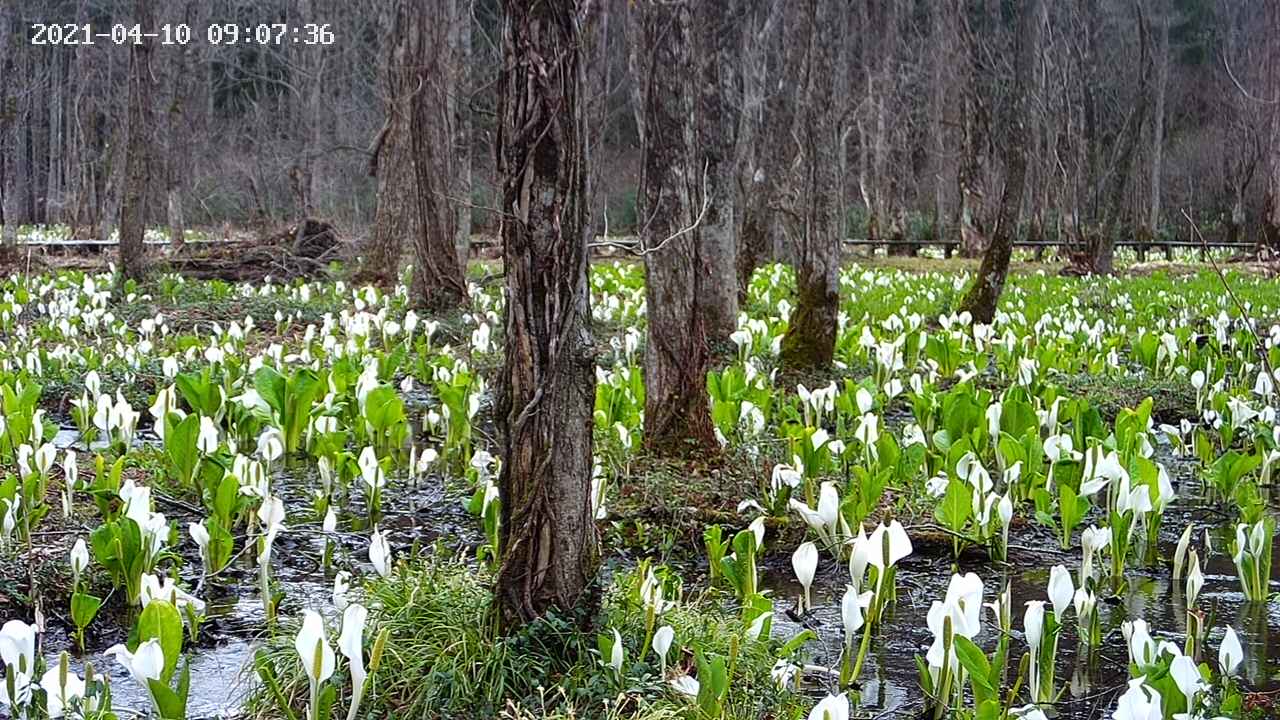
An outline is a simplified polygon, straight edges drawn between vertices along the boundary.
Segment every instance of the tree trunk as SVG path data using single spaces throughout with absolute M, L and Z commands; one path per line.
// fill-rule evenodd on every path
M 154 125 L 153 110 L 153 77 L 151 63 L 153 40 L 144 36 L 141 41 L 130 45 L 128 109 L 123 180 L 121 195 L 119 230 L 120 273 L 122 279 L 140 279 L 145 271 L 145 250 L 144 241 L 146 214 L 146 200 L 151 183 L 151 156 L 150 149 Z M 144 35 L 154 33 L 152 0 L 135 0 L 135 21 L 140 24 Z
M 24 172 L 26 113 L 26 96 L 24 85 L 27 79 L 23 61 L 25 54 L 17 33 L 10 32 L 14 19 L 10 13 L 16 13 L 17 8 L 6 4 L 0 6 L 0 23 L 4 24 L 0 37 L 0 69 L 8 80 L 0 84 L 0 158 L 3 163 L 3 186 L 0 191 L 3 196 L 3 233 L 0 237 L 0 245 L 16 246 L 18 226 L 25 218 L 21 194 L 26 182 Z
M 1030 151 L 1028 127 L 1033 109 L 1033 84 L 1039 53 L 1039 40 L 1042 21 L 1041 0 L 1028 0 L 1021 5 L 1014 63 L 1014 95 L 1006 105 L 1004 156 L 1007 175 L 1001 197 L 994 235 L 984 253 L 981 265 L 973 284 L 959 306 L 971 314 L 975 323 L 989 324 L 993 321 L 996 308 L 1007 277 L 1020 204 L 1024 190 Z
M 737 174 L 736 215 L 738 241 L 736 254 L 738 299 L 746 300 L 749 285 L 755 269 L 771 258 L 770 248 L 777 226 L 772 208 L 774 184 L 781 168 L 782 140 L 789 127 L 789 109 L 781 93 L 770 93 L 768 87 L 770 57 L 780 46 L 782 0 L 756 0 L 750 3 L 752 26 L 743 34 L 741 55 L 742 103 L 741 118 L 735 144 Z
M 551 609 L 568 610 L 596 598 L 589 591 L 595 577 L 599 556 L 591 502 L 592 446 L 595 364 L 590 324 L 588 269 L 588 159 L 581 59 L 582 33 L 579 2 L 572 0 L 505 0 L 502 27 L 503 62 L 498 84 L 497 166 L 503 193 L 502 241 L 506 284 L 505 363 L 495 410 L 503 457 L 499 483 L 501 503 L 501 565 L 494 590 L 503 626 L 511 628 L 530 622 Z
M 453 83 L 448 96 L 452 99 L 455 134 L 454 139 L 453 177 L 454 182 L 451 191 L 456 216 L 455 245 L 461 267 L 465 270 L 469 258 L 472 229 L 472 198 L 473 178 L 472 155 L 472 36 L 473 0 L 452 0 L 451 67 L 453 71 Z
M 294 44 L 294 77 L 299 90 L 294 106 L 296 127 L 300 129 L 301 142 L 296 161 L 290 170 L 295 206 L 295 217 L 299 223 L 312 216 L 315 210 L 317 174 L 316 165 L 321 155 L 320 148 L 322 136 L 322 101 L 325 79 L 325 48 L 319 45 Z M 314 22 L 317 16 L 315 0 L 297 0 L 295 24 Z
M 179 44 L 168 49 L 169 59 L 168 68 L 169 100 L 165 118 L 165 134 L 166 212 L 171 250 L 179 250 L 185 243 L 185 218 L 183 208 L 183 181 L 187 173 L 187 128 L 191 120 L 187 112 L 188 88 L 186 76 L 188 71 L 187 56 L 189 49 Z M 185 20 L 189 22 L 189 7 L 183 2 L 183 14 L 188 16 Z
M 738 39 L 731 0 L 697 3 L 693 22 L 698 94 L 694 107 L 697 120 L 696 145 L 702 157 L 689 180 L 696 189 L 693 196 L 701 198 L 695 206 L 695 214 L 707 207 L 697 229 L 697 238 L 704 261 L 700 306 L 708 341 L 717 347 L 728 345 L 730 334 L 736 330 L 738 312 L 735 163 L 735 143 L 738 116 L 736 79 Z M 673 81 L 681 81 L 681 69 L 672 67 Z
M 1263 141 L 1263 165 L 1266 171 L 1262 228 L 1263 242 L 1273 250 L 1280 249 L 1280 110 L 1273 106 L 1269 108 L 1269 120 L 1263 128 L 1266 135 Z M 1266 57 L 1268 82 L 1264 86 L 1267 91 L 1265 97 L 1274 103 L 1280 100 L 1280 3 L 1270 3 L 1266 12 L 1266 32 L 1262 34 Z
M 455 243 L 457 218 L 450 198 L 452 170 L 452 122 L 447 98 L 451 91 L 447 26 L 430 22 L 430 0 L 400 0 L 387 7 L 384 31 L 388 39 L 384 71 L 387 117 L 383 132 L 375 146 L 374 167 L 378 177 L 378 203 L 372 237 L 362 275 L 388 286 L 396 280 L 403 238 L 411 238 L 414 256 L 412 294 L 418 306 L 431 311 L 445 311 L 461 305 L 467 298 L 466 282 Z
M 413 65 L 413 49 L 424 42 L 411 36 L 422 33 L 422 24 L 414 17 L 419 9 L 411 2 L 389 2 L 383 6 L 380 18 L 382 36 L 385 42 L 378 86 L 384 100 L 385 118 L 383 127 L 374 141 L 369 171 L 377 180 L 377 202 L 369 240 L 365 245 L 357 280 L 388 287 L 397 282 L 403 239 L 412 237 L 417 227 L 417 186 L 409 134 L 417 73 Z M 405 27 L 404 22 L 412 23 L 413 27 Z
M 694 89 L 680 71 L 691 63 L 691 9 L 684 3 L 638 5 L 631 11 L 632 27 L 629 35 L 640 74 L 632 79 L 639 86 L 642 169 L 637 215 L 646 219 L 641 231 L 646 274 L 647 342 L 645 353 L 645 443 L 651 449 L 667 455 L 707 451 L 716 447 L 706 388 L 706 374 L 709 363 L 706 302 L 713 302 L 707 289 L 716 283 L 711 271 L 710 242 L 700 242 L 696 231 L 690 231 L 701 209 L 696 205 L 704 178 L 703 164 L 698 162 L 695 137 L 705 120 L 695 116 Z M 702 146 L 704 160 L 715 152 Z
M 1166 98 L 1170 63 L 1169 46 L 1169 36 L 1171 20 L 1166 14 L 1158 18 L 1159 26 L 1159 43 L 1156 51 L 1157 73 L 1155 89 L 1155 106 L 1152 121 L 1149 216 L 1147 228 L 1149 237 L 1157 235 L 1160 229 L 1163 151 Z
M 835 96 L 835 61 L 841 28 L 841 4 L 817 0 L 798 0 L 788 6 L 788 78 L 796 84 L 798 96 L 792 133 L 798 154 L 793 160 L 786 190 L 789 200 L 787 227 L 796 255 L 797 301 L 782 342 L 781 359 L 785 367 L 800 368 L 829 366 L 833 360 L 837 326 L 840 245 L 836 201 L 838 162 L 834 149 L 839 146 L 838 109 Z

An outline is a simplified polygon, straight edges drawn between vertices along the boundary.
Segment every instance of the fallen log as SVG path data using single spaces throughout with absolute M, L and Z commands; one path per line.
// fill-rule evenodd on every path
M 261 281 L 268 277 L 279 280 L 311 279 L 328 276 L 330 262 L 341 258 L 343 246 L 334 228 L 326 222 L 308 218 L 266 238 L 218 243 L 188 244 L 165 260 L 172 271 L 192 279 L 218 279 L 230 282 Z

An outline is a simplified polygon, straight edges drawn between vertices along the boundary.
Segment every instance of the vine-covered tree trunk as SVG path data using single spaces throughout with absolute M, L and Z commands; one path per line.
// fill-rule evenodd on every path
M 592 443 L 595 367 L 590 321 L 588 270 L 589 196 L 582 49 L 582 9 L 575 0 L 504 0 L 502 32 L 503 62 L 498 84 L 497 169 L 502 188 L 502 241 L 506 286 L 505 361 L 495 413 L 503 450 L 499 483 L 501 503 L 501 562 L 495 593 L 501 620 L 508 629 L 529 622 L 551 609 L 568 610 L 587 599 L 597 570 L 598 553 L 591 498 Z
M 736 329 L 738 311 L 735 162 L 735 141 L 739 114 L 735 74 L 740 43 L 731 11 L 737 9 L 737 3 L 726 0 L 696 3 L 693 13 L 693 52 L 698 93 L 694 105 L 696 120 L 695 149 L 700 152 L 701 162 L 695 164 L 696 197 L 701 198 L 694 210 L 698 213 L 705 204 L 706 210 L 697 229 L 700 251 L 705 259 L 701 296 L 701 312 L 708 340 L 715 346 L 728 345 L 730 334 Z M 682 80 L 680 68 L 672 68 L 673 81 Z
M 154 32 L 152 0 L 135 0 L 135 21 L 140 24 L 144 38 L 130 46 L 130 56 L 128 82 L 128 103 L 124 174 L 121 196 L 119 231 L 120 272 L 123 279 L 140 279 L 145 271 L 145 251 L 144 240 L 146 213 L 145 208 L 147 193 L 151 183 L 151 161 L 149 149 L 154 128 L 152 55 L 153 40 L 144 36 Z
M 973 284 L 961 302 L 961 309 L 969 312 L 976 323 L 991 324 L 1006 280 L 1016 231 L 1018 211 L 1024 191 L 1028 162 L 1030 140 L 1028 126 L 1033 109 L 1032 96 L 1038 54 L 1041 23 L 1041 0 L 1028 0 L 1021 6 L 1014 62 L 1014 83 L 1013 96 L 1005 107 L 1004 159 L 1007 175 L 1000 201 L 994 234 L 984 252 L 981 265 Z
M 842 4 L 817 0 L 798 0 L 787 7 L 788 77 L 797 83 L 798 100 L 792 133 L 797 151 L 788 180 L 788 232 L 797 255 L 796 266 L 797 301 L 782 342 L 781 359 L 785 366 L 795 368 L 830 366 L 834 353 L 838 307 L 839 227 L 836 193 L 838 186 L 839 107 L 835 98 L 835 62 L 842 25 Z
M 647 342 L 644 361 L 645 383 L 645 445 L 668 455 L 716 447 L 706 388 L 706 374 L 709 363 L 706 304 L 714 302 L 707 289 L 717 283 L 712 277 L 710 245 L 722 239 L 732 243 L 732 234 L 714 241 L 692 229 L 702 208 L 697 205 L 704 176 L 694 143 L 700 119 L 695 119 L 695 90 L 680 72 L 690 64 L 692 12 L 687 4 L 641 4 L 632 10 L 633 25 L 629 35 L 639 73 L 634 79 L 638 86 L 642 157 L 642 176 L 638 194 L 639 216 L 647 219 L 640 230 L 646 271 Z M 732 282 L 728 285 L 736 307 L 736 288 Z

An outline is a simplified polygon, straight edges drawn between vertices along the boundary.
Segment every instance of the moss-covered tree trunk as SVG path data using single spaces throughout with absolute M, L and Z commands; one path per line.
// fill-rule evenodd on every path
M 637 127 L 641 128 L 642 174 L 638 196 L 639 216 L 645 219 L 641 235 L 646 273 L 647 341 L 644 360 L 645 388 L 645 443 L 650 449 L 670 455 L 716 447 L 706 388 L 706 374 L 709 363 L 706 304 L 716 302 L 707 289 L 714 285 L 709 246 L 726 239 L 707 235 L 719 235 L 724 229 L 693 228 L 701 209 L 698 203 L 704 176 L 696 147 L 695 89 L 681 73 L 691 61 L 692 11 L 687 4 L 638 4 L 629 13 L 632 63 L 640 72 L 634 80 L 638 85 Z M 731 281 L 729 286 L 736 308 L 736 289 Z
M 787 77 L 796 83 L 797 101 L 792 133 L 795 154 L 786 181 L 787 229 L 796 253 L 797 298 L 780 351 L 783 364 L 791 369 L 830 366 L 834 353 L 838 307 L 838 277 L 840 249 L 837 190 L 838 186 L 839 106 L 835 97 L 835 64 L 842 22 L 843 4 L 824 0 L 797 0 L 787 6 Z
M 991 324 L 1007 277 L 1016 229 L 1019 208 L 1024 191 L 1028 162 L 1030 138 L 1028 128 L 1033 110 L 1034 75 L 1040 50 L 1041 0 L 1027 0 L 1020 8 L 1019 27 L 1015 46 L 1013 95 L 1005 105 L 1003 156 L 1007 174 L 1000 201 L 995 231 L 984 253 L 980 269 L 959 307 L 971 314 L 975 323 Z
M 503 3 L 502 44 L 504 58 L 498 84 L 497 170 L 502 186 L 502 241 L 506 285 L 505 360 L 495 411 L 503 451 L 499 484 L 501 503 L 501 565 L 494 590 L 501 619 L 507 629 L 524 624 L 552 609 L 567 610 L 578 605 L 593 582 L 599 561 L 591 499 L 592 441 L 595 368 L 589 309 L 588 260 L 588 167 L 581 59 L 582 10 L 576 0 L 507 0 Z
M 155 33 L 152 1 L 148 0 L 136 0 L 134 7 L 134 21 L 140 25 L 143 35 L 141 41 L 130 45 L 128 84 L 128 98 L 124 177 L 121 193 L 119 232 L 120 273 L 123 279 L 139 279 L 144 275 L 146 258 L 144 240 L 146 215 L 145 208 L 147 195 L 151 184 L 151 170 L 150 145 L 153 139 L 154 119 L 153 101 L 154 83 L 151 62 L 154 41 L 146 36 Z

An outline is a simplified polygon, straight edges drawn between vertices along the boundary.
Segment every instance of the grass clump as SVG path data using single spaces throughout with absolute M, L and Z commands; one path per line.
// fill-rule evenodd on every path
M 658 623 L 672 625 L 676 638 L 667 657 L 665 678 L 653 650 L 640 657 L 649 631 L 636 572 L 602 573 L 610 579 L 602 591 L 601 606 L 587 617 L 553 615 L 509 635 L 502 635 L 492 620 L 490 578 L 458 561 L 434 557 L 404 565 L 390 577 L 371 579 L 363 590 L 363 602 L 371 609 L 366 638 L 385 631 L 388 635 L 378 670 L 371 675 L 359 718 L 502 718 L 508 720 L 603 718 L 614 720 L 702 719 L 694 703 L 672 689 L 669 678 L 694 673 L 694 651 L 726 658 L 731 678 L 722 718 L 800 717 L 807 700 L 779 687 L 769 677 L 780 645 L 770 639 L 748 642 L 738 612 L 722 606 L 720 595 L 708 594 L 684 599 L 660 615 Z M 259 664 L 270 668 L 279 693 L 259 683 L 248 702 L 248 712 L 256 718 L 304 717 L 308 683 L 293 648 L 293 628 L 283 628 L 259 654 Z M 620 674 L 602 662 L 596 632 L 611 639 L 615 628 L 621 636 L 626 651 Z M 344 715 L 350 698 L 350 680 L 343 662 L 329 682 L 339 689 L 333 716 Z M 330 627 L 331 643 L 339 629 Z

